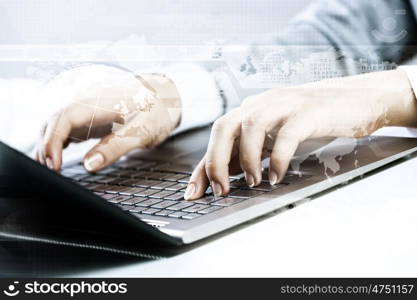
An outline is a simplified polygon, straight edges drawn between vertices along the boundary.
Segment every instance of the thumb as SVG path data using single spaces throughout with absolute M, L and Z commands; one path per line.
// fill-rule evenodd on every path
M 136 137 L 131 137 L 121 136 L 114 133 L 106 136 L 84 156 L 84 166 L 88 172 L 95 172 L 108 166 L 133 149 L 138 147 L 140 138 Z

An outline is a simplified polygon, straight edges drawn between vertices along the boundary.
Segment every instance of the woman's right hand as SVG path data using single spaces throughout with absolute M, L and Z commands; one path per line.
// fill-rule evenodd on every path
M 45 125 L 38 143 L 36 158 L 39 162 L 54 170 L 60 170 L 62 163 L 62 152 L 65 147 L 72 142 L 79 142 L 94 138 L 101 138 L 100 142 L 85 155 L 84 166 L 89 172 L 97 171 L 109 165 L 128 152 L 136 148 L 146 148 L 155 146 L 164 141 L 179 123 L 181 112 L 181 104 L 177 89 L 171 80 L 162 75 L 152 74 L 143 74 L 139 78 L 128 72 L 112 67 L 101 65 L 90 65 L 72 69 L 57 76 L 46 85 L 42 95 L 46 97 L 52 97 L 57 101 L 67 100 L 68 104 L 52 116 Z

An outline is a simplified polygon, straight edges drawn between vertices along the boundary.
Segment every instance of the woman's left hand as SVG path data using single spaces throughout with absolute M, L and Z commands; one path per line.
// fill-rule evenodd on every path
M 229 192 L 229 175 L 243 171 L 248 185 L 252 187 L 261 184 L 261 160 L 270 155 L 269 180 L 271 184 L 279 183 L 285 175 L 291 159 L 300 143 L 308 138 L 331 137 L 363 137 L 384 126 L 415 126 L 417 118 L 417 104 L 406 74 L 401 70 L 396 70 L 334 79 L 287 88 L 275 89 L 245 99 L 240 107 L 223 116 L 214 123 L 207 152 L 193 173 L 184 197 L 189 200 L 201 198 L 210 183 L 214 194 L 218 196 L 225 195 Z

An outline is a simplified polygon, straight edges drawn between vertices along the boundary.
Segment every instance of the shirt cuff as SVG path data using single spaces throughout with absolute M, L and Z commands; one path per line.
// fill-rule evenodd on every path
M 417 66 L 411 65 L 407 65 L 405 66 L 399 66 L 398 69 L 400 69 L 404 71 L 407 75 L 412 88 L 415 95 L 417 96 Z
M 190 64 L 179 64 L 169 66 L 164 70 L 164 74 L 173 81 L 178 91 L 181 101 L 181 118 L 179 126 L 172 132 L 175 134 L 194 128 L 208 125 L 217 119 L 223 112 L 223 102 L 215 81 L 211 74 L 202 67 L 198 65 Z
M 417 99 L 417 65 L 406 65 L 404 66 L 400 66 L 397 68 L 402 70 L 406 73 L 412 89 Z M 403 135 L 403 136 L 410 137 L 417 137 L 417 129 L 415 128 L 406 128 L 407 132 L 407 135 Z

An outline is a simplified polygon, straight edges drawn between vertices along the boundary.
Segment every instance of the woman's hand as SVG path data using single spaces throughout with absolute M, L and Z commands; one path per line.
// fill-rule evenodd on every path
M 179 95 L 173 82 L 162 75 L 146 74 L 136 77 L 131 73 L 112 67 L 96 65 L 91 65 L 73 69 L 61 74 L 49 82 L 45 87 L 43 95 L 47 97 L 54 97 L 58 101 L 66 100 L 69 104 L 53 116 L 47 123 L 38 144 L 36 159 L 50 168 L 56 170 L 60 169 L 62 162 L 62 151 L 69 143 L 84 141 L 91 138 L 101 138 L 101 141 L 86 154 L 84 164 L 88 171 L 96 171 L 109 165 L 131 150 L 137 148 L 143 148 L 155 146 L 166 139 L 179 122 L 181 112 Z
M 229 174 L 244 171 L 246 182 L 251 187 L 261 183 L 261 160 L 270 155 L 269 180 L 271 184 L 279 183 L 285 175 L 291 159 L 300 143 L 308 138 L 331 137 L 363 137 L 384 126 L 416 126 L 417 108 L 415 99 L 406 74 L 400 70 L 391 71 L 334 79 L 287 88 L 273 89 L 258 95 L 247 98 L 240 107 L 223 116 L 214 123 L 207 152 L 193 173 L 186 191 L 185 199 L 196 199 L 202 196 L 210 182 L 214 194 L 219 196 L 229 193 Z

